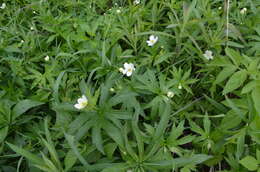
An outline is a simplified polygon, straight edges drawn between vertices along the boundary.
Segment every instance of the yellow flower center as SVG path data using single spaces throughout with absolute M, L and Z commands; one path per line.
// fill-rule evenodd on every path
M 85 107 L 86 106 L 88 105 L 88 101 L 85 101 L 80 104 Z

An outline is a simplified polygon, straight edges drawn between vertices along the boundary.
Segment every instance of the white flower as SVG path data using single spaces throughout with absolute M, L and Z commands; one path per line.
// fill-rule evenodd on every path
M 158 41 L 158 37 L 153 35 L 150 35 L 149 40 L 146 41 L 148 45 L 148 46 L 152 46 Z
M 112 86 L 110 89 L 111 92 L 114 92 L 115 90 Z
M 245 14 L 247 12 L 247 8 L 242 8 L 244 9 L 241 9 L 240 13 L 243 14 Z
M 182 89 L 182 85 L 180 83 L 178 86 L 178 89 Z
M 218 6 L 218 10 L 221 10 L 222 9 L 221 5 L 219 8 Z
M 49 61 L 50 57 L 47 55 L 44 59 L 45 61 Z
M 124 69 L 123 68 L 119 68 L 119 71 L 122 73 L 124 73 Z
M 74 107 L 78 109 L 82 109 L 86 107 L 88 103 L 88 100 L 85 95 L 82 95 L 82 97 L 78 99 L 77 100 L 77 104 L 74 105 Z
M 1 9 L 5 9 L 6 8 L 6 4 L 5 3 L 1 3 L 3 4 L 0 6 Z
M 36 11 L 33 11 L 33 14 L 36 14 Z
M 118 9 L 116 11 L 118 14 L 122 12 L 120 11 L 122 10 Z
M 131 63 L 127 64 L 129 63 L 124 63 L 124 68 L 119 68 L 119 71 L 125 75 L 129 77 L 129 76 L 133 75 L 132 74 L 135 69 L 134 64 Z
M 174 95 L 175 94 L 171 91 L 168 91 L 167 93 L 167 97 L 172 98 Z
M 24 40 L 21 40 L 21 43 L 24 43 Z
M 207 60 L 212 60 L 213 58 L 212 51 L 208 50 L 207 49 L 203 55 Z
M 34 27 L 30 27 L 30 30 L 34 30 Z
M 136 5 L 140 4 L 140 0 L 134 0 L 133 4 Z

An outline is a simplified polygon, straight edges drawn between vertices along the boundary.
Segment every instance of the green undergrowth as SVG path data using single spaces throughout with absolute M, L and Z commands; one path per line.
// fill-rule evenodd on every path
M 233 172 L 260 171 L 260 16 L 260 1 L 254 0 L 97 0 L 3 0 L 0 5 L 0 172 L 180 172 Z

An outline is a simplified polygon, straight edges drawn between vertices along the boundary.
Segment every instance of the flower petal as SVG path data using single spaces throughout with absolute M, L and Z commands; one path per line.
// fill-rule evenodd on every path
M 133 71 L 134 68 L 134 64 L 132 63 L 131 63 L 129 65 L 129 69 L 130 67 Z
M 147 41 L 146 41 L 148 45 L 148 46 L 152 46 L 152 42 L 149 40 Z
M 85 103 L 89 102 L 88 101 L 85 95 L 82 96 L 82 97 L 77 100 L 77 102 L 80 104 Z
M 78 103 L 80 104 L 76 104 L 73 106 L 77 109 L 83 109 L 85 107 L 81 105 L 83 104 Z
M 128 77 L 132 75 L 132 71 L 127 71 L 126 74 Z
M 87 97 L 84 95 L 82 95 L 82 98 L 85 102 L 88 101 Z
M 124 69 L 123 68 L 119 68 L 119 71 L 122 73 L 124 73 Z
M 154 40 L 155 40 L 155 44 L 158 40 L 158 36 L 156 36 Z
M 150 35 L 149 39 L 152 40 L 156 39 L 155 38 L 155 36 L 154 35 Z
M 129 64 L 128 63 L 124 63 L 124 67 L 125 69 L 129 68 Z

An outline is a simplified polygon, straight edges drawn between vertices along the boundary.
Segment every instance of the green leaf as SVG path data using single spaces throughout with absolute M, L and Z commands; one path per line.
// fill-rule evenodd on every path
M 65 162 L 65 171 L 68 171 L 72 166 L 73 168 L 73 166 L 76 162 L 77 158 L 73 151 L 71 150 L 68 152 L 67 153 L 65 157 L 64 164 Z
M 227 103 L 228 106 L 232 108 L 233 111 L 234 109 L 234 111 L 242 120 L 246 121 L 246 117 L 245 119 L 246 115 L 245 117 L 246 112 L 245 111 L 241 111 L 243 110 L 237 106 L 234 101 L 233 101 L 226 96 L 225 96 Z
M 102 172 L 125 172 L 127 168 L 127 164 L 125 163 L 119 163 L 121 164 L 116 164 L 111 167 L 106 168 L 101 171 Z
M 258 114 L 260 115 L 260 86 L 256 87 L 254 90 L 253 88 L 252 94 L 252 98 L 254 102 L 254 106 Z
M 220 130 L 226 130 L 231 129 L 237 126 L 241 123 L 241 118 L 240 116 L 236 114 L 234 110 L 230 110 L 225 116 L 222 120 L 220 126 L 218 126 L 222 129 Z
M 226 55 L 231 59 L 234 64 L 238 67 L 242 60 L 241 58 L 242 58 L 240 54 L 234 50 L 230 48 L 226 48 L 225 51 Z
M 185 136 L 181 138 L 178 140 L 177 141 L 177 145 L 181 145 L 189 143 L 193 140 L 194 140 L 195 136 L 190 135 L 186 135 L 188 136 Z
M 2 143 L 6 137 L 8 133 L 8 128 L 10 127 L 4 127 L 0 129 L 0 143 Z
M 258 162 L 254 157 L 250 156 L 246 156 L 246 157 L 239 161 L 239 163 L 243 165 L 245 167 L 250 171 L 253 171 L 257 170 L 258 166 Z
M 224 113 L 228 111 L 228 110 L 225 106 L 213 99 L 209 97 L 205 94 L 204 95 L 204 96 L 209 102 L 210 103 L 217 109 L 221 111 L 221 112 L 225 112 Z
M 14 151 L 19 154 L 23 156 L 33 163 L 40 165 L 44 165 L 43 160 L 39 157 L 34 154 L 33 154 L 26 150 L 18 147 L 18 146 L 12 144 L 7 142 L 8 146 Z
M 108 122 L 105 122 L 104 125 L 103 129 L 107 132 L 107 133 L 119 146 L 123 146 L 123 137 L 119 128 L 115 127 L 112 123 Z
M 233 91 L 241 86 L 247 78 L 247 72 L 246 70 L 243 70 L 239 71 L 233 74 L 231 77 L 228 81 L 225 87 L 224 86 L 223 94 L 226 94 Z
M 185 168 L 182 168 L 180 172 L 191 172 L 189 168 L 187 167 L 183 167 Z
M 169 105 L 167 104 L 161 104 L 159 113 L 162 113 L 161 118 L 161 119 L 158 126 L 156 130 L 153 139 L 154 137 L 154 141 L 158 140 L 163 134 L 165 130 L 167 127 L 167 125 L 169 121 L 171 109 Z
M 132 121 L 132 126 L 133 132 L 135 136 L 138 148 L 139 154 L 139 156 L 143 156 L 144 148 L 144 139 L 142 137 L 141 132 L 138 126 L 138 120 L 139 122 L 138 114 L 137 116 L 135 113 L 134 118 Z
M 59 100 L 59 92 L 58 94 L 59 90 L 59 86 L 61 82 L 62 78 L 66 71 L 62 71 L 62 73 L 61 71 L 54 85 L 53 86 L 53 96 L 56 103 L 57 103 L 61 102 Z
M 190 156 L 192 157 L 188 157 L 176 158 L 172 160 L 166 160 L 158 161 L 154 162 L 144 163 L 145 165 L 150 166 L 157 169 L 172 169 L 173 165 L 175 167 L 181 167 L 190 164 L 195 164 L 193 165 L 199 164 L 211 158 L 213 156 L 210 156 L 202 154 L 197 154 L 195 155 Z
M 42 102 L 37 101 L 26 99 L 24 100 L 23 100 L 17 103 L 14 108 L 13 110 L 13 114 L 12 118 L 13 120 L 15 119 L 31 108 L 38 106 L 44 103 Z
M 167 60 L 168 58 L 173 57 L 173 55 L 176 53 L 167 53 L 165 54 L 161 54 L 157 55 L 155 60 L 154 65 L 155 66 Z
M 242 129 L 239 134 L 237 140 L 237 148 L 236 155 L 237 159 L 241 159 L 240 158 L 242 155 L 244 151 L 245 147 L 245 137 L 246 133 L 244 129 Z
M 59 158 L 55 149 L 55 146 L 51 138 L 51 135 L 48 128 L 49 128 L 48 123 L 47 117 L 46 119 L 45 117 L 44 123 L 45 129 L 45 133 L 47 140 L 47 141 L 44 139 L 42 139 L 42 140 L 44 144 L 47 148 L 50 154 L 52 161 L 55 162 L 55 166 L 56 164 L 59 168 L 63 168 L 61 166 L 60 160 L 59 162 Z
M 257 149 L 256 154 L 256 156 L 259 163 L 260 161 L 260 150 Z
M 98 126 L 94 126 L 92 129 L 92 141 L 94 145 L 95 145 L 98 150 L 104 154 L 105 154 L 104 151 L 103 144 L 103 140 L 101 134 L 101 128 Z
M 207 134 L 210 134 L 211 121 L 209 119 L 207 113 L 204 117 L 203 121 L 203 125 L 204 129 Z
M 169 143 L 174 142 L 175 142 L 176 139 L 183 134 L 183 130 L 185 129 L 184 124 L 185 121 L 184 120 L 182 121 L 178 124 L 178 128 L 177 126 L 176 128 L 174 124 L 170 133 L 170 135 L 167 140 L 168 140 Z
M 245 94 L 253 90 L 256 86 L 256 81 L 252 81 L 250 82 L 244 86 L 241 92 L 241 94 Z
M 76 156 L 79 160 L 84 166 L 87 170 L 88 168 L 89 170 L 90 166 L 88 163 L 80 153 L 79 150 L 78 151 L 76 144 L 75 146 L 74 138 L 73 136 L 66 134 L 65 133 L 65 137 L 73 151 Z
M 188 4 L 189 3 L 184 2 L 183 7 L 183 22 L 184 24 L 182 25 L 185 25 L 188 21 L 190 17 L 192 12 L 195 8 L 197 1 L 198 0 L 193 0 L 189 7 Z
M 236 71 L 237 67 L 233 65 L 230 65 L 226 67 L 218 74 L 214 83 L 217 84 L 221 83 L 222 82 L 226 79 Z
M 201 135 L 204 135 L 205 134 L 204 130 L 199 127 L 196 123 L 190 120 L 189 119 L 189 123 L 191 127 L 191 130 Z
M 104 150 L 108 158 L 111 159 L 113 158 L 113 155 L 117 147 L 117 144 L 115 143 L 109 143 L 104 146 Z

